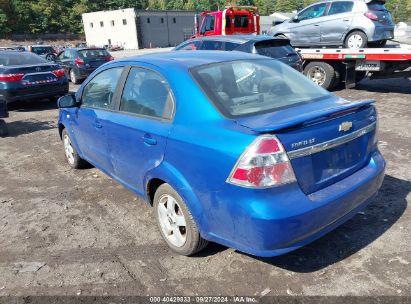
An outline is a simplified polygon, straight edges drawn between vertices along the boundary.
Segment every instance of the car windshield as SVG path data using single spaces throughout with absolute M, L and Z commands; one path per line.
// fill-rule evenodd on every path
M 95 58 L 104 57 L 108 57 L 110 56 L 108 52 L 104 49 L 89 49 L 85 50 L 79 50 L 80 57 L 85 58 Z
M 35 64 L 47 63 L 48 61 L 32 53 L 24 52 L 15 52 L 11 53 L 2 53 L 0 57 L 0 66 L 20 65 Z
M 52 53 L 54 52 L 53 48 L 49 46 L 43 46 L 39 47 L 33 47 L 31 48 L 32 52 L 38 55 L 42 55 Z
M 286 65 L 276 60 L 269 60 L 260 59 L 256 60 L 246 60 L 225 62 L 201 66 L 191 70 L 193 76 L 210 99 L 220 110 L 225 116 L 232 117 L 275 111 L 283 108 L 295 106 L 303 103 L 314 102 L 318 100 L 330 96 L 329 92 L 317 85 L 300 73 Z

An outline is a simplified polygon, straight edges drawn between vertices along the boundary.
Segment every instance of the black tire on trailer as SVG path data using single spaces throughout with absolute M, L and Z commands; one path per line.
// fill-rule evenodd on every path
M 307 64 L 304 69 L 303 74 L 315 83 L 328 90 L 331 90 L 335 82 L 336 75 L 335 70 L 333 66 L 325 62 L 318 61 L 314 61 Z
M 387 40 L 382 40 L 378 41 L 368 42 L 368 47 L 377 48 L 384 48 L 386 46 Z

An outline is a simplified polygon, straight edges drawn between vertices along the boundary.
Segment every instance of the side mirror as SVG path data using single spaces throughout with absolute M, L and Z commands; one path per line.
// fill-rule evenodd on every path
M 298 15 L 295 15 L 292 19 L 293 22 L 298 23 L 300 21 Z
M 58 108 L 69 108 L 76 107 L 79 105 L 77 101 L 76 100 L 75 95 L 71 94 L 69 94 L 59 98 L 57 102 Z

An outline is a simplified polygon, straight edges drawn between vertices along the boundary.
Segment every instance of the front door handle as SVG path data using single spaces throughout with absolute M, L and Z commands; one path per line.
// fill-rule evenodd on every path
M 154 138 L 152 138 L 150 134 L 146 134 L 143 136 L 143 140 L 146 144 L 151 145 L 155 145 L 157 144 L 157 140 Z
M 343 19 L 343 21 L 349 21 L 349 19 Z

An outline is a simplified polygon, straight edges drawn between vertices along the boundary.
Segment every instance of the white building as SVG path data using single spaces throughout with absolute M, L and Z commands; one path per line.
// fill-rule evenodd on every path
M 137 49 L 139 48 L 137 36 L 136 17 L 136 12 L 133 8 L 109 11 L 102 11 L 82 14 L 82 17 L 85 35 L 88 46 L 96 46 L 101 47 L 105 45 L 115 45 L 122 46 L 126 49 Z
M 118 45 L 128 49 L 133 49 L 157 47 L 168 47 L 177 45 L 194 34 L 194 18 L 195 12 L 189 11 L 136 10 L 132 8 L 127 9 L 86 13 L 82 15 L 84 30 L 87 43 L 90 46 Z

